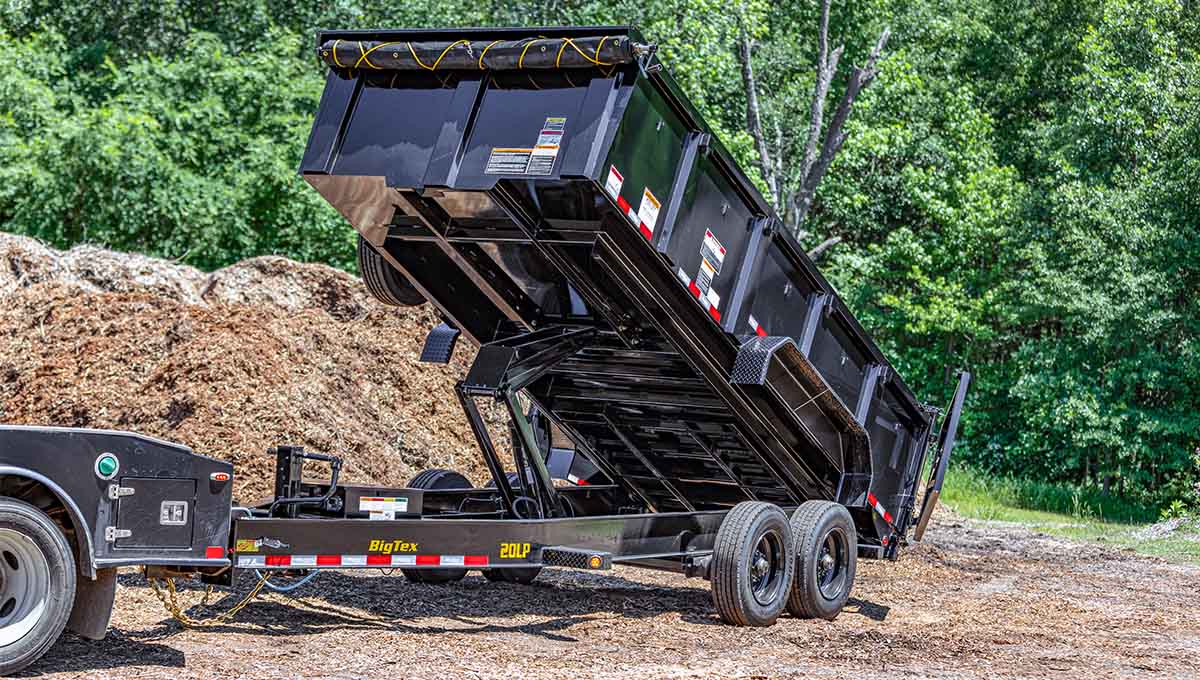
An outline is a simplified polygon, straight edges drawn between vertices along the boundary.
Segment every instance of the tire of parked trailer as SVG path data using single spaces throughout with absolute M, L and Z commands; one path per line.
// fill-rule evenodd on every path
M 361 277 L 368 291 L 377 300 L 390 306 L 419 306 L 426 301 L 424 297 L 408 279 L 404 274 L 394 268 L 369 242 L 360 235 L 358 239 L 357 259 Z
M 839 615 L 848 600 L 856 573 L 857 551 L 857 535 L 853 518 L 845 507 L 837 503 L 825 501 L 808 501 L 800 506 L 793 514 L 790 522 L 796 545 L 796 568 L 794 582 L 786 604 L 789 613 L 800 618 L 833 620 Z
M 472 485 L 466 477 L 456 471 L 444 469 L 430 469 L 417 474 L 406 487 L 427 490 L 471 489 Z M 457 568 L 435 569 L 402 569 L 401 572 L 408 581 L 416 583 L 439 584 L 459 581 L 465 577 L 467 570 Z
M 710 564 L 710 572 L 713 601 L 720 618 L 728 624 L 743 626 L 771 626 L 784 610 L 790 589 L 795 560 L 793 539 L 787 517 L 778 506 L 764 502 L 748 501 L 740 503 L 729 512 L 718 531 Z
M 57 640 L 67 624 L 73 605 L 76 586 L 76 564 L 71 548 L 61 530 L 50 517 L 36 507 L 16 499 L 0 497 L 0 675 L 7 676 L 27 667 L 41 657 Z

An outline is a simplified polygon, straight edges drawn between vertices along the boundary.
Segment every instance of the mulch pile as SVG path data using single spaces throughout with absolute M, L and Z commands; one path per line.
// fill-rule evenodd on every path
M 478 484 L 488 478 L 469 428 L 452 391 L 474 354 L 464 342 L 448 367 L 417 362 L 425 335 L 438 320 L 429 306 L 396 309 L 375 303 L 355 277 L 329 267 L 273 257 L 252 258 L 210 274 L 166 261 L 82 245 L 62 253 L 25 237 L 0 234 L 0 399 L 0 423 L 126 429 L 183 443 L 198 452 L 235 462 L 235 499 L 252 502 L 271 491 L 273 462 L 265 453 L 272 444 L 296 444 L 345 457 L 344 480 L 401 485 L 425 467 L 457 468 Z

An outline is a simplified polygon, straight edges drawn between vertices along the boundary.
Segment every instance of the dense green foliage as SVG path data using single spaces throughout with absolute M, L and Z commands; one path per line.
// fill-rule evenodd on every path
M 936 402 L 948 398 L 951 366 L 976 372 L 961 454 L 983 470 L 1073 482 L 1140 506 L 1197 501 L 1200 431 L 1200 18 L 1184 0 L 954 0 L 835 3 L 831 34 L 847 44 L 834 94 L 884 25 L 893 30 L 880 75 L 855 106 L 845 147 L 819 190 L 807 228 L 815 242 L 835 233 L 844 239 L 821 263 L 917 393 Z M 815 2 L 570 0 L 562 3 L 415 2 L 386 8 L 338 0 L 292 3 L 269 1 L 59 4 L 36 0 L 13 0 L 0 14 L 0 228 L 32 234 L 59 245 L 88 241 L 176 258 L 207 268 L 266 251 L 353 267 L 350 229 L 294 175 L 321 87 L 322 69 L 309 48 L 317 26 L 635 23 L 661 45 L 664 60 L 747 170 L 755 166 L 734 40 L 742 28 L 759 41 L 754 57 L 767 128 L 790 159 L 803 145 L 812 88 L 818 6 Z

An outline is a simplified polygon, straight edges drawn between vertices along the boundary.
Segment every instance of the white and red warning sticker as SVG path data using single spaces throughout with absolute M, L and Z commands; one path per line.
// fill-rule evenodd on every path
M 714 269 L 715 273 L 720 274 L 726 254 L 726 250 L 712 232 L 706 229 L 705 236 L 702 242 L 701 249 L 701 255 L 702 259 L 710 263 L 710 267 Z
M 606 179 L 605 185 L 605 189 L 609 196 L 615 200 L 619 198 L 621 188 L 624 180 L 623 176 L 614 165 L 610 165 L 609 173 Z
M 702 242 L 700 263 L 697 274 L 693 279 L 688 279 L 681 269 L 679 273 L 681 279 L 686 280 L 689 290 L 693 295 L 708 312 L 713 319 L 719 322 L 721 318 L 719 307 L 721 299 L 713 284 L 714 280 L 719 274 L 723 266 L 726 250 L 710 230 L 706 230 L 705 236 Z
M 868 504 L 889 524 L 893 524 L 893 517 L 879 501 L 872 492 L 868 492 L 867 497 Z

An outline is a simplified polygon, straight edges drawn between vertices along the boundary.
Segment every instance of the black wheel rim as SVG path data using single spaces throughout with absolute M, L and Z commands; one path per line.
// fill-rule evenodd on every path
M 772 528 L 761 535 L 750 557 L 749 570 L 751 589 L 755 600 L 762 605 L 770 605 L 777 599 L 782 587 L 783 574 L 785 570 L 783 542 L 782 536 Z
M 847 569 L 849 545 L 845 531 L 840 528 L 833 528 L 828 531 L 822 539 L 815 563 L 816 579 L 820 593 L 826 600 L 836 600 L 843 594 L 847 581 Z

